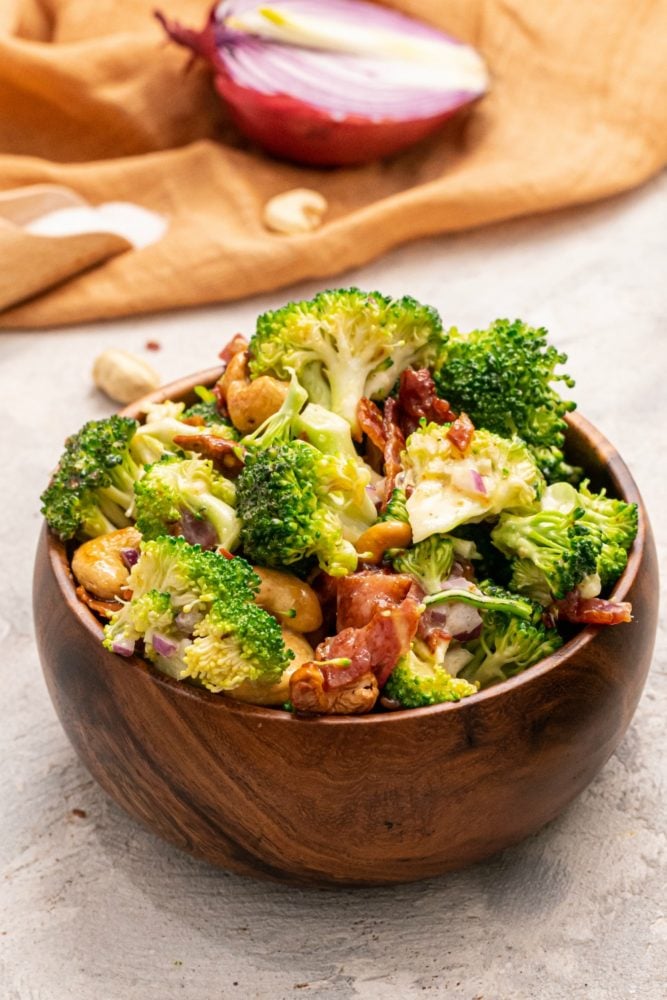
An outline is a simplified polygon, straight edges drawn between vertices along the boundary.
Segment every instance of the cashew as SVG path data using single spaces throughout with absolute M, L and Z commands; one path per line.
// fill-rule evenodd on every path
M 405 548 L 411 543 L 412 537 L 411 527 L 409 523 L 398 521 L 386 521 L 376 523 L 364 532 L 357 540 L 355 544 L 357 551 L 365 562 L 376 564 L 380 562 L 388 549 L 395 548 Z
M 322 625 L 322 613 L 320 603 L 313 589 L 307 584 L 291 574 L 261 567 L 254 567 L 261 581 L 261 586 L 256 598 L 256 603 L 276 617 L 282 624 L 299 633 L 314 631 Z
M 104 600 L 115 599 L 127 581 L 129 570 L 122 558 L 121 551 L 128 548 L 137 548 L 141 540 L 141 534 L 133 527 L 128 527 L 91 539 L 84 543 L 75 551 L 72 561 L 72 570 L 80 584 L 90 593 Z
M 257 682 L 245 681 L 231 691 L 226 692 L 229 696 L 241 701 L 259 705 L 282 705 L 289 699 L 290 676 L 305 663 L 313 659 L 314 653 L 312 647 L 303 637 L 283 627 L 281 630 L 285 644 L 293 652 L 294 656 L 278 681 L 268 686 Z
M 223 374 L 218 382 L 218 386 L 223 402 L 226 402 L 228 390 L 233 382 L 249 383 L 248 364 L 248 355 L 245 350 L 236 354 L 232 357 L 227 365 Z
M 161 378 L 152 366 L 141 358 L 121 349 L 113 348 L 105 351 L 96 358 L 93 365 L 92 376 L 94 384 L 115 401 L 123 403 L 130 403 L 161 385 Z
M 317 662 L 307 662 L 290 675 L 289 695 L 295 711 L 306 714 L 349 715 L 365 714 L 373 708 L 378 697 L 379 691 L 377 680 L 370 671 L 346 685 L 331 689 L 325 689 L 322 671 Z
M 304 188 L 296 188 L 277 195 L 270 199 L 264 207 L 263 216 L 264 225 L 272 231 L 283 234 L 296 234 L 309 232 L 319 227 L 328 208 L 328 204 L 324 196 L 315 190 Z
M 270 376 L 261 376 L 252 382 L 234 381 L 228 386 L 226 400 L 227 408 L 234 427 L 243 433 L 247 433 L 255 429 L 269 417 L 279 410 L 286 397 L 289 385 Z

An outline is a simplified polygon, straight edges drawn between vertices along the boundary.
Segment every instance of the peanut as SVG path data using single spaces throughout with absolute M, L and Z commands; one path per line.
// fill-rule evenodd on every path
M 94 384 L 113 400 L 125 404 L 133 402 L 161 385 L 161 378 L 152 366 L 141 358 L 125 350 L 113 348 L 105 351 L 96 358 L 93 365 L 92 376 Z
M 290 235 L 310 232 L 319 227 L 328 208 L 328 204 L 324 196 L 315 190 L 304 188 L 296 188 L 274 196 L 264 205 L 263 222 L 267 228 L 278 233 Z

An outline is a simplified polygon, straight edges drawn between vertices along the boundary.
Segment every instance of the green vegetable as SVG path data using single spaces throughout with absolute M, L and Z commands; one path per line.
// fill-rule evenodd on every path
M 188 449 L 174 443 L 176 437 L 193 437 L 202 434 L 202 427 L 184 423 L 185 405 L 181 402 L 166 401 L 159 404 L 150 404 L 147 409 L 144 423 L 138 427 L 132 439 L 131 450 L 137 461 L 145 465 L 151 465 L 160 460 L 165 453 L 180 454 Z M 227 426 L 215 424 L 208 427 L 207 432 L 226 439 L 230 437 Z
M 386 297 L 377 292 L 367 293 L 355 288 L 323 291 L 310 300 L 288 304 L 277 310 L 265 313 L 258 318 L 256 331 L 249 344 L 251 378 L 270 373 L 284 380 L 294 371 L 308 391 L 311 401 L 323 405 L 348 421 L 356 438 L 360 432 L 357 419 L 357 406 L 362 397 L 381 399 L 387 396 L 404 368 L 425 363 L 432 355 L 441 330 L 441 321 L 436 311 L 407 297 L 397 300 Z
M 420 427 L 407 439 L 405 456 L 406 484 L 414 487 L 407 501 L 407 509 L 415 543 L 434 534 L 446 534 L 459 525 L 482 520 L 507 509 L 530 509 L 543 487 L 543 479 L 528 448 L 517 438 L 505 439 L 485 430 L 475 430 L 468 452 L 463 456 L 447 436 L 449 425 L 430 423 Z
M 401 658 L 392 672 L 383 690 L 384 695 L 399 703 L 404 708 L 414 708 L 447 702 L 456 702 L 477 692 L 477 685 L 463 678 L 452 676 L 443 665 L 447 663 L 447 655 L 440 664 L 437 656 L 433 655 L 423 643 L 415 641 L 407 654 Z
M 552 653 L 562 645 L 563 640 L 555 629 L 548 629 L 538 620 L 526 621 L 514 615 L 508 615 L 498 611 L 487 611 L 483 613 L 482 631 L 480 637 L 465 644 L 472 657 L 460 672 L 461 676 L 483 688 L 489 685 L 516 675 Z
M 231 691 L 245 681 L 270 685 L 278 680 L 292 656 L 283 641 L 280 627 L 274 618 L 253 603 L 260 581 L 248 563 L 237 557 L 231 559 L 189 544 L 182 538 L 164 536 L 154 540 L 142 542 L 139 560 L 131 571 L 128 584 L 133 596 L 105 627 L 104 645 L 108 649 L 128 655 L 138 640 L 143 640 L 146 655 L 160 670 L 178 679 L 193 678 L 212 691 Z
M 213 528 L 215 542 L 210 546 L 219 545 L 231 551 L 236 547 L 240 533 L 240 523 L 233 508 L 235 501 L 235 489 L 233 484 L 215 470 L 211 461 L 199 458 L 183 459 L 169 455 L 148 468 L 144 476 L 135 486 L 135 512 L 137 527 L 144 537 L 150 539 L 166 534 L 183 534 L 183 518 L 188 515 Z
M 94 537 L 130 525 L 130 513 L 133 503 L 133 487 L 144 471 L 130 452 L 129 445 L 138 425 L 135 420 L 118 416 L 88 422 L 75 434 L 68 438 L 57 469 L 49 485 L 42 495 L 42 511 L 49 525 L 62 539 Z
M 562 599 L 573 589 L 586 585 L 588 592 L 585 596 L 593 596 L 600 591 L 599 579 L 595 575 L 601 545 L 581 522 L 584 511 L 580 506 L 566 512 L 541 509 L 535 513 L 526 516 L 502 514 L 491 535 L 493 543 L 507 556 L 513 559 L 510 588 L 525 594 L 546 607 L 554 599 Z
M 393 568 L 396 572 L 408 574 L 414 578 L 426 594 L 434 594 L 440 591 L 444 582 L 450 575 L 454 560 L 454 543 L 451 537 L 443 535 L 433 535 L 408 549 L 392 551 L 390 555 Z
M 438 394 L 446 398 L 455 410 L 464 410 L 476 425 L 505 437 L 519 436 L 530 446 L 547 480 L 577 479 L 582 471 L 565 464 L 563 452 L 565 424 L 564 415 L 575 408 L 575 404 L 560 397 L 553 385 L 559 382 L 570 389 L 575 383 L 568 375 L 556 373 L 556 369 L 568 359 L 547 343 L 547 331 L 542 328 L 533 328 L 521 321 L 498 319 L 489 328 L 464 334 L 453 328 L 444 335 L 434 367 L 434 377 Z
M 495 584 L 490 581 L 485 581 L 478 586 L 471 584 L 471 589 L 453 588 L 432 593 L 424 598 L 423 602 L 426 606 L 450 603 L 461 603 L 474 607 L 483 612 L 501 612 L 508 616 L 515 617 L 525 620 L 531 620 L 535 618 L 535 607 L 530 601 Z
M 392 493 L 385 509 L 379 517 L 379 521 L 399 521 L 405 523 L 409 523 L 409 519 L 406 505 L 407 499 L 405 491 L 398 487 L 393 489 Z
M 201 417 L 206 427 L 216 426 L 224 430 L 224 437 L 230 440 L 236 440 L 238 436 L 236 429 L 223 417 L 218 408 L 218 400 L 214 392 L 207 387 L 199 384 L 193 389 L 199 398 L 198 402 L 185 409 L 182 414 L 182 418 L 195 417 Z
M 542 506 L 546 509 L 555 509 L 566 513 L 578 506 L 584 510 L 578 522 L 580 528 L 585 529 L 592 541 L 601 547 L 595 567 L 603 587 L 612 586 L 627 565 L 627 553 L 638 531 L 638 505 L 608 498 L 604 489 L 597 495 L 588 490 L 588 481 L 584 481 L 577 490 L 567 483 L 557 483 L 549 487 L 542 499 Z
M 354 459 L 324 455 L 304 441 L 295 440 L 261 450 L 249 449 L 244 467 L 237 481 L 237 510 L 242 522 L 241 540 L 245 554 L 259 564 L 272 567 L 290 567 L 297 573 L 304 573 L 316 562 L 332 576 L 346 575 L 356 568 L 358 557 L 352 542 L 376 520 L 376 511 L 365 490 L 369 480 L 368 471 Z

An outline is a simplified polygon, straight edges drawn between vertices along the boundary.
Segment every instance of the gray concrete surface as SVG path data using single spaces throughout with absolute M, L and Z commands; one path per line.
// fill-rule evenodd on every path
M 0 1000 L 199 1000 L 311 998 L 387 1000 L 425 996 L 461 1000 L 663 1000 L 667 997 L 666 772 L 666 640 L 663 626 L 649 683 L 628 736 L 598 778 L 567 812 L 528 842 L 470 870 L 420 884 L 372 891 L 309 892 L 255 882 L 214 870 L 161 843 L 110 804 L 73 755 L 48 700 L 33 643 L 29 592 L 33 554 L 39 525 L 38 496 L 66 433 L 111 408 L 90 386 L 89 367 L 98 350 L 113 344 L 143 353 L 147 338 L 159 339 L 163 349 L 150 357 L 167 379 L 209 365 L 231 332 L 250 329 L 255 312 L 285 300 L 285 292 L 226 307 L 55 332 L 5 334 L 0 338 L 1 480 L 0 733 Z M 667 481 L 664 462 L 667 407 L 666 290 L 667 176 L 626 197 L 585 209 L 415 244 L 342 279 L 393 293 L 409 292 L 439 307 L 446 321 L 465 327 L 516 314 L 550 328 L 554 342 L 568 351 L 580 408 L 618 445 L 637 477 L 655 522 L 663 560 L 667 541 Z M 289 290 L 299 296 L 315 285 Z

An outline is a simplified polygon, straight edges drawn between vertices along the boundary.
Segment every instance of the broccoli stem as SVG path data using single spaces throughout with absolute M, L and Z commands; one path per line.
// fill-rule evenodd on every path
M 520 598 L 505 598 L 498 596 L 491 596 L 481 593 L 476 593 L 460 588 L 453 588 L 423 597 L 422 603 L 427 606 L 454 602 L 467 604 L 481 610 L 502 612 L 527 621 L 533 617 L 534 609 L 530 603 Z

